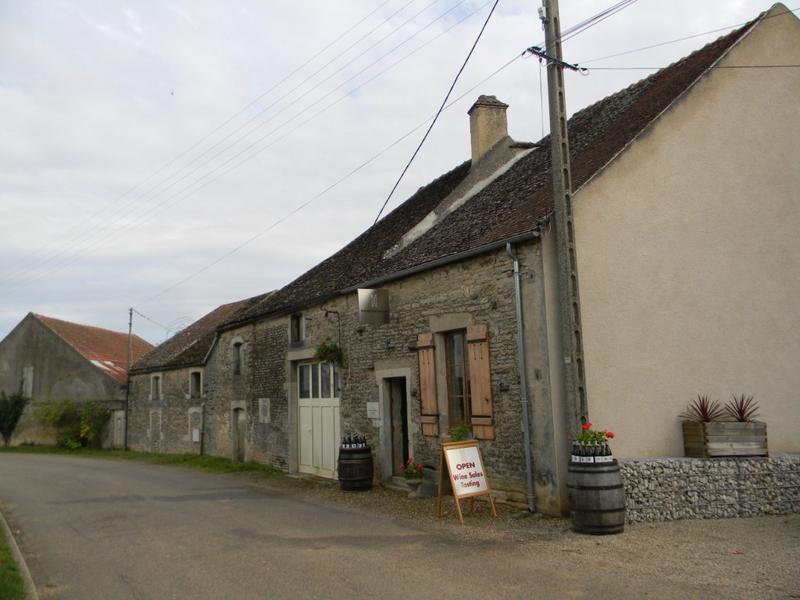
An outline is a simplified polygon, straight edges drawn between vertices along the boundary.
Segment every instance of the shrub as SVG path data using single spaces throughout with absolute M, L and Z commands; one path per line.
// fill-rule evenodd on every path
M 110 417 L 110 411 L 92 401 L 87 401 L 82 404 L 68 400 L 47 400 L 37 407 L 35 415 L 38 421 L 44 425 L 55 428 L 57 436 L 57 445 L 69 449 L 75 449 L 83 447 L 99 447 L 101 440 L 100 435 L 103 427 Z
M 758 414 L 759 406 L 752 396 L 742 394 L 739 396 L 733 395 L 732 399 L 725 404 L 724 409 L 728 416 L 739 422 L 752 422 Z
M 712 400 L 706 395 L 699 395 L 689 403 L 686 410 L 678 416 L 686 421 L 707 422 L 719 420 L 724 415 L 723 410 L 718 401 Z
M 9 446 L 12 435 L 21 417 L 28 400 L 20 391 L 7 396 L 5 392 L 0 392 L 0 433 L 3 438 L 5 447 Z

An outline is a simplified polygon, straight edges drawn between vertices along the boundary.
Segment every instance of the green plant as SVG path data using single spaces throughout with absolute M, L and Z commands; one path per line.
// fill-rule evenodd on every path
M 105 424 L 110 416 L 110 411 L 92 401 L 86 401 L 82 405 L 69 400 L 54 400 L 50 399 L 41 403 L 36 409 L 35 416 L 41 424 L 55 428 L 58 446 L 72 450 L 84 447 L 99 447 L 101 440 L 100 435 Z
M 748 396 L 742 394 L 739 396 L 733 395 L 731 399 L 724 406 L 724 411 L 730 417 L 739 422 L 752 422 L 758 414 L 759 406 L 752 396 Z
M 330 362 L 336 364 L 342 364 L 343 360 L 343 355 L 342 351 L 336 343 L 323 343 L 317 346 L 315 354 L 315 358 L 323 362 Z
M 718 401 L 714 400 L 710 400 L 709 396 L 705 395 L 699 395 L 689 403 L 685 411 L 678 416 L 687 421 L 708 422 L 718 420 L 723 416 L 724 412 Z
M 23 580 L 10 548 L 4 531 L 0 527 L 0 599 L 5 600 L 25 600 L 26 594 Z
M 576 442 L 583 444 L 600 444 L 607 443 L 608 439 L 613 439 L 615 435 L 612 431 L 604 430 L 592 430 L 593 425 L 590 421 L 581 426 L 581 432 L 576 437 Z
M 420 463 L 415 463 L 411 456 L 405 464 L 400 465 L 400 470 L 405 478 L 410 479 L 422 478 L 424 471 L 424 465 Z
M 20 391 L 7 396 L 5 392 L 0 392 L 0 433 L 3 438 L 5 447 L 9 446 L 12 435 L 21 417 L 28 400 Z
M 469 434 L 471 434 L 473 428 L 471 423 L 463 423 L 463 424 L 448 432 L 450 437 L 450 441 L 460 441 L 466 439 Z

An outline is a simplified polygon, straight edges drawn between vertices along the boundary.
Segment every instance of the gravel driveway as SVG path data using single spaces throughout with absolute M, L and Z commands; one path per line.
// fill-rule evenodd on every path
M 492 519 L 483 503 L 462 528 L 456 521 L 450 499 L 445 519 L 435 518 L 435 499 L 411 500 L 399 492 L 381 488 L 362 493 L 340 493 L 334 483 L 250 474 L 211 475 L 181 468 L 63 456 L 0 454 L 0 503 L 19 540 L 42 598 L 72 599 L 183 598 L 466 598 L 743 598 L 800 598 L 800 515 L 744 519 L 629 525 L 623 535 L 596 537 L 574 534 L 567 520 L 540 518 L 500 505 L 498 519 Z

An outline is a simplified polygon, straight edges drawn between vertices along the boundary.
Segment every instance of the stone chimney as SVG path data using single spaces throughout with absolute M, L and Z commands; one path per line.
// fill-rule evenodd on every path
M 474 165 L 498 142 L 508 136 L 508 132 L 506 111 L 508 105 L 500 101 L 494 96 L 481 95 L 468 112 L 470 119 L 471 145 L 472 153 L 472 164 Z

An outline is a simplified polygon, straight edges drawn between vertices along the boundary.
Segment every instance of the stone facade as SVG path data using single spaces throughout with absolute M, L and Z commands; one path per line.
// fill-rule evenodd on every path
M 405 375 L 410 433 L 409 455 L 433 468 L 439 468 L 440 437 L 423 436 L 420 428 L 419 373 L 416 344 L 419 333 L 432 332 L 437 339 L 437 363 L 445 364 L 439 334 L 474 324 L 488 325 L 495 438 L 479 441 L 493 488 L 506 491 L 513 499 L 524 501 L 525 469 L 522 436 L 515 311 L 510 259 L 504 251 L 497 251 L 387 283 L 391 315 L 388 324 L 360 326 L 357 295 L 354 291 L 303 309 L 304 339 L 289 343 L 290 315 L 270 317 L 220 333 L 203 369 L 203 398 L 189 398 L 189 368 L 133 374 L 129 440 L 132 449 L 171 452 L 198 452 L 200 444 L 191 441 L 191 419 L 202 401 L 205 405 L 204 448 L 209 455 L 234 456 L 234 410 L 244 410 L 246 417 L 245 459 L 268 463 L 287 471 L 297 471 L 297 362 L 312 359 L 319 343 L 337 343 L 342 350 L 340 414 L 341 434 L 365 434 L 375 453 L 375 471 L 378 481 L 392 476 L 391 446 L 387 441 L 388 411 L 384 402 L 379 419 L 368 418 L 366 402 L 382 402 L 383 376 Z M 437 385 L 441 434 L 448 432 L 446 388 L 443 381 Z M 151 398 L 152 376 L 161 376 L 162 398 Z M 241 344 L 240 374 L 234 374 L 234 345 Z M 535 244 L 527 244 L 527 254 L 532 255 Z M 437 368 L 437 378 L 444 377 L 443 367 Z
M 621 460 L 620 465 L 626 492 L 627 522 L 662 521 L 681 519 L 744 517 L 800 512 L 800 454 L 782 454 L 767 458 L 707 459 L 677 458 Z

